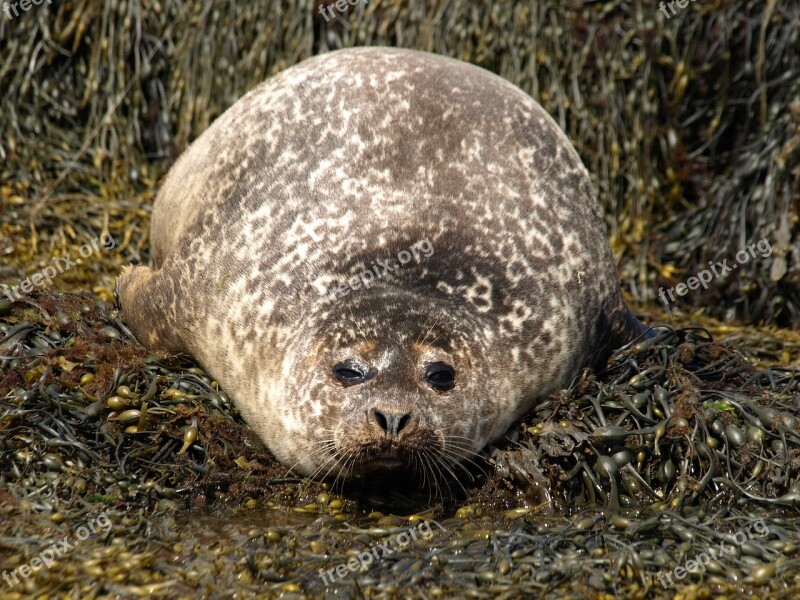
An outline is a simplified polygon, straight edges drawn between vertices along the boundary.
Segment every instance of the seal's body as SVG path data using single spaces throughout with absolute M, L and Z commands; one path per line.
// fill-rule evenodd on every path
M 286 70 L 246 94 L 197 139 L 172 168 L 155 203 L 151 233 L 155 270 L 141 266 L 125 271 L 119 282 L 123 316 L 138 339 L 152 349 L 189 352 L 221 383 L 243 415 L 281 461 L 305 474 L 349 476 L 382 469 L 415 470 L 435 480 L 503 433 L 541 397 L 569 383 L 583 367 L 596 364 L 644 329 L 624 305 L 599 209 L 585 169 L 564 134 L 537 103 L 510 83 L 480 68 L 440 56 L 397 49 L 365 48 L 328 53 Z

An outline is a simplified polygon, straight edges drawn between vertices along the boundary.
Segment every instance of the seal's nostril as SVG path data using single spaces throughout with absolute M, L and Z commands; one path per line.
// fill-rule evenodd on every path
M 377 409 L 372 409 L 372 415 L 379 427 L 391 437 L 395 437 L 408 425 L 411 420 L 411 413 L 394 413 Z
M 374 408 L 373 413 L 374 417 L 381 429 L 385 431 L 389 431 L 388 421 L 384 413 Z
M 397 433 L 404 429 L 411 419 L 411 413 L 407 413 L 401 416 L 397 422 Z

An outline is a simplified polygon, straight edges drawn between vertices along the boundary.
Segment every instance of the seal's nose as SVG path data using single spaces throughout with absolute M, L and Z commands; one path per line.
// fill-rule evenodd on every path
M 376 408 L 372 408 L 371 413 L 372 417 L 382 431 L 386 433 L 391 437 L 396 437 L 411 421 L 411 413 L 403 413 L 384 411 Z

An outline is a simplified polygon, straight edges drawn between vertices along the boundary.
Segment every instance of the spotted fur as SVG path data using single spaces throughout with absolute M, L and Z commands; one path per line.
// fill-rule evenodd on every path
M 501 78 L 475 66 L 439 56 L 400 49 L 366 48 L 339 51 L 312 58 L 269 79 L 239 100 L 201 135 L 171 169 L 156 200 L 152 221 L 154 268 L 129 268 L 119 279 L 123 316 L 139 340 L 152 349 L 190 352 L 220 383 L 279 460 L 305 474 L 349 476 L 392 455 L 403 465 L 436 479 L 495 439 L 538 400 L 642 330 L 623 302 L 598 204 L 579 156 L 549 115 L 532 98 Z M 425 238 L 434 250 L 341 297 L 325 293 Z M 331 376 L 333 364 L 356 356 L 377 372 L 367 383 L 345 387 Z M 413 420 L 399 439 L 386 439 L 370 415 L 375 408 L 411 414 Z M 455 366 L 456 383 L 452 391 L 435 391 L 421 379 L 425 366 L 438 360 Z

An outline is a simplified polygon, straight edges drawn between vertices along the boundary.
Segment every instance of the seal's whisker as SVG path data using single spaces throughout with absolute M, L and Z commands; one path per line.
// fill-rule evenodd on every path
M 416 342 L 420 345 L 424 345 L 426 341 L 428 336 L 431 332 L 438 322 L 442 315 L 441 314 L 437 314 L 434 319 L 433 323 L 431 325 L 427 330 L 422 339 L 423 340 Z M 439 337 L 437 336 L 431 343 Z
M 463 437 L 451 436 L 444 436 L 444 445 L 462 450 L 470 454 L 476 454 L 480 452 L 480 450 L 474 450 L 474 440 Z
M 468 462 L 480 470 L 485 475 L 486 473 L 473 461 L 469 459 L 465 459 L 457 454 L 448 453 L 445 449 L 441 455 L 442 460 L 446 461 L 452 468 L 457 468 L 465 473 L 471 482 L 475 482 L 475 478 L 471 472 L 465 467 L 464 462 Z
M 333 440 L 324 439 L 319 441 L 309 454 L 308 457 L 315 461 L 318 457 L 328 455 L 328 458 L 311 473 L 310 473 L 306 482 L 300 489 L 300 493 L 305 493 L 314 479 L 318 478 L 319 475 L 330 463 L 331 465 L 322 480 L 326 477 L 330 470 L 336 466 L 338 460 L 335 453 L 335 444 Z
M 349 477 L 352 472 L 352 470 L 356 463 L 358 457 L 357 453 L 353 452 L 349 458 L 345 459 L 343 467 L 339 471 L 330 489 L 335 489 L 337 483 L 341 476 L 342 482 L 342 486 Z
M 341 463 L 339 459 L 335 457 L 330 457 L 330 459 L 321 465 L 315 472 L 314 477 L 323 480 L 328 478 L 332 470 L 338 466 L 340 467 L 337 471 L 336 477 L 331 485 L 331 490 L 335 490 L 338 478 L 342 471 L 341 467 Z M 327 466 L 324 474 L 320 475 Z
M 336 457 L 331 455 L 328 459 L 319 466 L 311 473 L 309 474 L 308 478 L 304 480 L 304 484 L 299 488 L 299 494 L 305 493 L 313 482 L 318 479 L 324 480 L 330 470 L 336 466 Z M 326 466 L 331 463 L 332 463 L 325 475 L 320 478 L 319 475 Z
M 342 485 L 352 471 L 352 469 L 358 459 L 358 455 L 357 451 L 344 449 L 343 452 L 344 456 L 338 459 L 340 467 L 332 484 L 331 489 L 335 489 L 336 486 L 340 478 L 342 479 Z M 330 469 L 326 474 L 326 478 L 330 471 Z
M 338 466 L 339 470 L 337 473 L 337 478 L 342 471 L 342 467 L 347 463 L 347 454 L 340 456 L 333 452 L 332 451 L 328 460 L 323 463 L 318 471 L 321 473 L 324 468 L 330 463 L 330 466 L 322 477 L 322 479 L 326 479 L 330 474 L 333 469 Z M 334 479 L 334 484 L 336 482 Z
M 443 496 L 441 492 L 441 488 L 439 484 L 439 481 L 434 472 L 433 467 L 429 454 L 426 452 L 422 452 L 420 456 L 424 461 L 426 468 L 430 476 L 431 486 L 437 494 L 436 498 L 437 497 L 443 501 Z
M 437 453 L 432 456 L 451 476 L 454 481 L 458 484 L 465 496 L 467 496 L 468 492 L 448 463 L 445 459 L 442 454 Z M 448 488 L 449 491 L 449 485 Z
M 424 489 L 428 488 L 427 481 L 427 474 L 418 449 L 414 448 L 411 452 L 413 470 L 415 474 L 418 474 L 419 484 L 420 485 L 419 489 Z
M 448 432 L 448 428 L 443 427 L 440 429 L 436 430 L 436 434 L 440 436 L 444 440 L 462 441 L 467 442 L 471 447 L 475 442 L 474 438 L 470 438 L 470 437 Z
M 471 454 L 477 453 L 478 451 L 473 450 L 474 441 L 465 439 L 461 440 L 450 437 L 445 437 L 444 445 L 453 448 L 457 448 Z
M 486 475 L 486 472 L 481 465 L 471 458 L 479 456 L 479 451 L 473 450 L 474 440 L 464 436 L 440 433 L 444 440 L 442 449 L 442 453 L 451 459 L 451 465 L 460 467 L 472 480 L 472 476 L 462 463 L 468 463 L 478 469 L 482 474 Z
M 439 482 L 436 478 L 436 474 L 434 473 L 427 455 L 427 452 L 423 452 L 421 456 L 424 460 L 426 478 L 429 482 L 428 495 L 428 504 L 430 504 L 432 500 L 440 499 L 444 501 L 442 494 L 439 487 Z M 435 494 L 432 499 L 431 494 Z
M 470 478 L 472 481 L 473 475 L 466 466 L 470 466 L 478 471 L 483 475 L 487 477 L 488 473 L 483 463 L 462 455 L 448 455 L 448 458 L 453 461 L 453 466 L 463 470 Z
M 315 447 L 312 448 L 308 455 L 300 458 L 287 468 L 283 476 L 284 478 L 289 476 L 296 466 L 298 466 L 301 462 L 307 458 L 315 459 L 319 456 L 323 456 L 328 450 L 328 444 L 333 442 L 332 441 L 323 439 L 315 443 Z M 313 478 L 313 475 L 309 476 Z
M 444 466 L 447 471 L 457 480 L 454 473 L 443 463 L 437 453 L 431 452 L 429 456 L 432 466 L 438 471 L 440 476 L 439 480 L 443 482 L 447 488 L 449 497 L 453 497 L 452 489 L 449 484 L 448 479 L 444 473 L 440 468 L 439 465 Z M 459 485 L 461 485 L 459 481 Z
M 448 440 L 454 440 L 465 441 L 471 444 L 470 445 L 474 443 L 474 439 L 469 437 L 451 433 L 448 433 L 446 429 L 437 430 L 437 434 Z
M 415 461 L 419 466 L 419 471 L 421 474 L 421 478 L 420 489 L 428 489 L 428 503 L 430 504 L 432 500 L 432 493 L 437 486 L 433 477 L 429 475 L 429 471 L 424 459 L 424 453 L 415 449 L 414 453 Z

